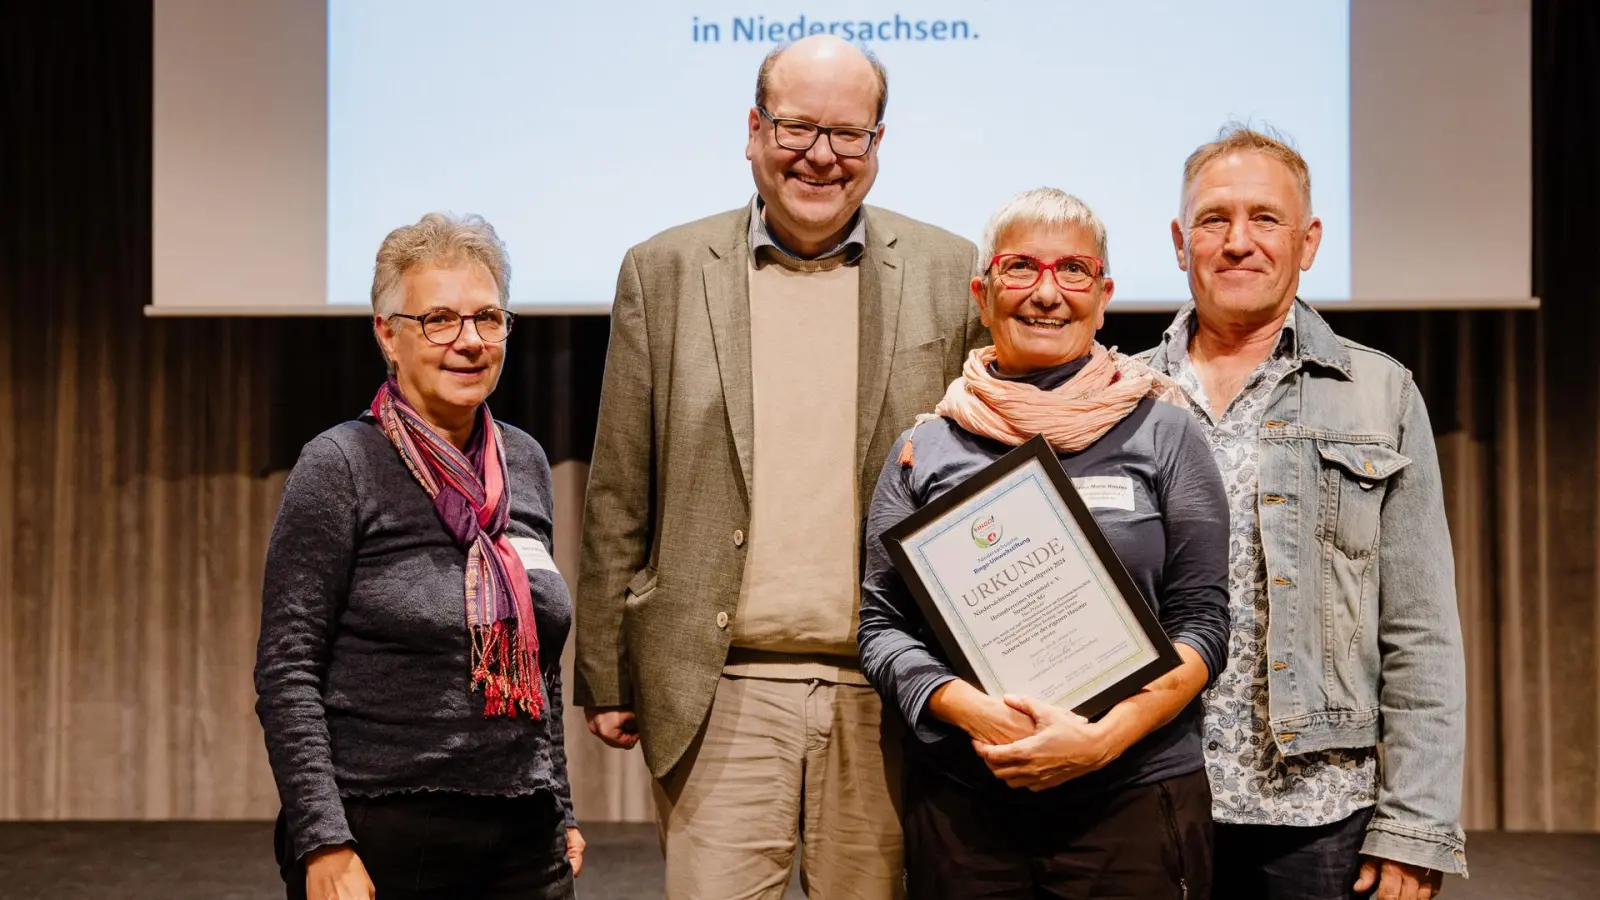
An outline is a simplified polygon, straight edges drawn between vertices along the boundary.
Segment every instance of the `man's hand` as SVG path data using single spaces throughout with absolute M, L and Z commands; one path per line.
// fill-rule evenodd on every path
M 942 684 L 929 698 L 929 711 L 937 718 L 962 729 L 976 742 L 984 744 L 1005 744 L 1033 734 L 1035 730 L 1033 721 L 1024 714 L 958 679 Z
M 974 741 L 975 749 L 996 776 L 1012 787 L 1042 791 L 1101 768 L 1121 754 L 1104 722 L 1092 723 L 1075 713 L 1027 698 L 1006 696 L 1005 704 L 1027 715 L 1038 727 L 1035 734 L 1002 746 L 987 746 Z
M 583 866 L 584 852 L 586 848 L 586 842 L 577 828 L 566 828 L 567 857 L 573 872 L 574 878 L 580 877 Z
M 1376 900 L 1428 900 L 1439 895 L 1442 889 L 1443 873 L 1419 866 L 1366 856 L 1362 861 L 1358 879 L 1354 886 L 1354 891 L 1359 894 L 1369 891 L 1377 885 Z
M 318 849 L 307 855 L 305 862 L 307 900 L 375 900 L 375 888 L 354 849 L 346 844 Z
M 589 731 L 611 747 L 622 749 L 630 749 L 637 743 L 639 738 L 636 718 L 631 709 L 624 707 L 586 707 L 584 712 Z

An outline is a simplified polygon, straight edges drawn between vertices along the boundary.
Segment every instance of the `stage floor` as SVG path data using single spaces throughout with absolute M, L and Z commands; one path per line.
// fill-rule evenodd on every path
M 284 895 L 271 857 L 271 823 L 150 823 L 0 822 L 0 898 L 7 900 L 275 900 Z M 1457 900 L 1588 900 L 1600 882 L 1600 835 L 1479 833 L 1469 835 L 1468 847 L 1473 873 L 1471 880 L 1447 879 L 1443 897 Z M 653 825 L 593 824 L 584 828 L 589 847 L 585 874 L 578 882 L 579 896 L 588 900 L 622 900 L 661 897 L 662 868 Z M 791 897 L 802 897 L 797 888 L 791 888 Z

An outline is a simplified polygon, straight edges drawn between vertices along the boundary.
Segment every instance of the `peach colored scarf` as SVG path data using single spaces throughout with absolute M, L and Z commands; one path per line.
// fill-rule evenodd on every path
M 992 346 L 972 350 L 964 364 L 963 375 L 952 382 L 932 415 L 919 416 L 918 422 L 942 415 L 968 431 L 1015 447 L 1037 434 L 1042 434 L 1058 453 L 1078 452 L 1092 444 L 1124 418 L 1146 397 L 1179 404 L 1182 395 L 1174 382 L 1137 359 L 1120 354 L 1097 343 L 1092 346 L 1089 362 L 1067 382 L 1049 392 L 1026 383 L 999 379 L 990 372 L 997 353 Z M 900 457 L 902 465 L 912 465 L 911 443 L 909 438 Z

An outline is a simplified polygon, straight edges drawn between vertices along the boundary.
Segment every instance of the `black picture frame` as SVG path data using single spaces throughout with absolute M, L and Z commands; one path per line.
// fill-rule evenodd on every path
M 1044 437 L 1036 435 L 882 533 L 881 540 L 953 670 L 976 689 L 984 690 L 981 679 L 953 634 L 939 606 L 918 573 L 904 545 L 914 535 L 943 518 L 1029 462 L 1037 461 L 1114 583 L 1128 609 L 1157 653 L 1153 660 L 1077 705 L 1072 711 L 1092 720 L 1177 666 L 1183 662 L 1159 622 L 1153 605 L 1139 590 Z

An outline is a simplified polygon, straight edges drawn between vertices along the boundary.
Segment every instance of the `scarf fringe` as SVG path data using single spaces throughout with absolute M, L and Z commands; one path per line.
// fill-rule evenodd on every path
M 543 693 L 540 689 L 538 672 L 525 645 L 506 622 L 500 621 L 485 629 L 474 629 L 473 689 L 483 689 L 485 697 L 484 717 L 505 716 L 516 718 L 519 710 L 538 720 L 543 710 Z
M 898 459 L 900 466 L 904 468 L 910 468 L 914 466 L 914 458 L 913 441 L 916 428 L 925 422 L 941 417 L 936 413 L 920 413 L 916 418 L 907 436 Z

